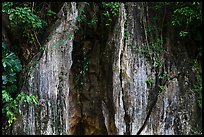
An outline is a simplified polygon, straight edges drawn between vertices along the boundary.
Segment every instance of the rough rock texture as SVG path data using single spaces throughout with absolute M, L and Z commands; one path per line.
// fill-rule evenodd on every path
M 135 54 L 131 48 L 128 44 L 124 37 L 124 29 L 125 21 L 127 20 L 130 28 L 132 27 L 130 34 L 131 44 L 137 45 L 138 49 L 142 44 L 142 40 L 143 36 L 142 29 L 140 25 L 140 17 L 136 20 L 129 20 L 128 18 L 132 19 L 134 15 L 131 15 L 136 11 L 132 11 L 132 14 L 127 15 L 125 8 L 122 5 L 120 12 L 118 21 L 119 21 L 115 28 L 115 36 L 113 40 L 115 41 L 115 48 L 113 68 L 114 68 L 113 73 L 113 94 L 115 110 L 115 124 L 117 128 L 117 134 L 136 134 L 138 130 L 142 125 L 144 120 L 147 113 L 146 108 L 147 110 L 148 97 L 147 84 L 146 86 L 145 81 L 150 74 L 151 68 L 149 64 L 146 60 L 142 54 Z M 133 7 L 129 7 L 130 10 Z M 132 9 L 135 10 L 135 8 Z
M 37 55 L 30 63 L 30 68 L 26 69 L 29 71 L 25 72 L 27 76 L 22 85 L 22 90 L 30 94 L 37 95 L 40 103 L 36 106 L 32 105 L 34 104 L 28 106 L 27 104 L 23 103 L 20 108 L 22 112 L 22 117 L 19 117 L 13 126 L 12 134 L 31 134 L 29 135 L 42 134 L 46 135 L 55 134 L 67 134 L 69 127 L 69 116 L 70 114 L 69 109 L 71 109 L 69 106 L 69 76 L 70 70 L 72 63 L 72 57 L 71 55 L 73 46 L 73 42 L 69 39 L 69 35 L 73 37 L 73 26 L 78 15 L 76 7 L 76 3 L 65 3 L 61 11 L 61 17 L 56 23 L 53 31 L 49 36 L 47 41 L 45 45 L 45 50 L 41 56 L 42 56 L 38 62 L 37 59 Z
M 129 3 L 126 9 L 121 7 L 118 23 L 116 25 L 114 34 L 115 47 L 113 69 L 113 94 L 115 110 L 115 123 L 117 130 L 117 134 L 128 134 L 132 135 L 139 134 L 154 134 L 163 135 L 186 134 L 197 128 L 199 124 L 199 118 L 196 94 L 192 89 L 192 87 L 194 76 L 192 69 L 190 66 L 190 60 L 187 55 L 187 52 L 184 46 L 176 47 L 174 41 L 172 28 L 167 29 L 167 36 L 165 45 L 167 48 L 167 54 L 166 54 L 160 58 L 164 65 L 160 68 L 153 67 L 148 59 L 145 55 L 138 52 L 144 45 L 144 41 L 143 18 L 145 15 L 143 11 L 141 3 Z M 160 94 L 158 86 L 162 83 L 159 80 L 159 73 L 169 73 L 170 79 L 163 84 L 164 89 Z M 125 40 L 124 35 L 124 24 L 127 17 L 128 31 L 129 33 L 128 40 Z M 149 78 L 154 79 L 155 83 L 150 87 L 145 81 Z M 181 56 L 179 60 L 179 55 Z
M 73 26 L 78 15 L 78 11 L 76 7 L 76 3 L 65 3 L 60 14 L 62 17 L 56 24 L 56 29 L 51 33 L 45 46 L 45 51 L 39 61 L 35 64 L 35 59 L 31 61 L 31 66 L 25 74 L 27 78 L 23 84 L 22 90 L 38 96 L 40 100 L 38 106 L 21 104 L 22 115 L 18 119 L 12 126 L 12 134 L 47 134 L 51 135 L 56 134 L 92 135 L 99 134 L 110 134 L 126 135 L 146 134 L 171 135 L 184 133 L 188 133 L 199 124 L 199 119 L 196 94 L 192 89 L 192 84 L 194 79 L 192 69 L 188 61 L 189 60 L 186 49 L 181 46 L 175 46 L 172 28 L 167 29 L 167 33 L 164 44 L 167 50 L 166 54 L 161 56 L 161 60 L 164 65 L 160 68 L 154 67 L 152 61 L 144 54 L 139 51 L 144 47 L 145 43 L 144 18 L 145 14 L 141 3 L 128 3 L 125 8 L 124 4 L 121 4 L 118 17 L 112 26 L 108 30 L 103 24 L 103 20 L 96 27 L 92 27 L 82 24 L 80 31 L 75 32 L 72 40 L 67 39 L 73 34 Z M 161 81 L 158 75 L 162 73 L 167 73 L 171 78 L 167 81 Z M 154 82 L 151 86 L 146 82 L 150 77 Z M 86 11 L 98 11 L 97 6 Z M 159 92 L 159 85 L 163 84 L 163 91 Z M 128 32 L 128 37 L 124 34 Z M 182 59 L 178 58 L 182 55 Z M 86 13 L 91 15 L 91 12 Z

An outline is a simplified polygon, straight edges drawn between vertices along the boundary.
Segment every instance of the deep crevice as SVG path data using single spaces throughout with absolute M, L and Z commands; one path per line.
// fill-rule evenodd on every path
M 125 99 L 125 93 L 123 87 L 123 82 L 122 84 L 123 80 L 122 73 L 123 75 L 122 65 L 123 53 L 125 50 L 125 41 L 124 44 L 122 51 L 121 49 L 120 60 L 120 71 L 119 75 L 120 79 L 120 83 L 122 92 L 122 96 L 124 111 L 125 113 L 124 118 L 126 126 L 126 133 L 124 134 L 129 135 L 130 135 L 130 117 L 128 113 L 127 112 L 127 105 Z

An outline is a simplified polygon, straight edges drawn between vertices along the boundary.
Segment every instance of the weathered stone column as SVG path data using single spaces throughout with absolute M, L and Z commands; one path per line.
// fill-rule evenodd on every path
M 73 25 L 75 25 L 76 19 L 78 15 L 78 11 L 74 2 L 69 3 L 65 2 L 59 14 L 60 18 L 56 22 L 52 29 L 53 29 L 46 42 L 44 46 L 45 48 L 43 54 L 41 53 L 32 59 L 27 70 L 23 72 L 26 75 L 22 81 L 22 88 L 21 90 L 27 93 L 32 94 L 37 96 L 39 100 L 39 104 L 34 106 L 33 104 L 29 105 L 24 103 L 21 104 L 20 108 L 22 112 L 22 116 L 19 116 L 12 126 L 12 134 L 17 134 L 38 135 L 36 134 L 45 135 L 68 134 L 68 130 L 70 126 L 70 115 L 69 94 L 69 75 L 72 62 L 73 34 Z

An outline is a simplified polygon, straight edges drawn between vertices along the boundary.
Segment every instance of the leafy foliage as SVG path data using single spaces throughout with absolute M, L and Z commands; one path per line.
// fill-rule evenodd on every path
M 173 12 L 173 18 L 172 23 L 174 26 L 179 25 L 177 26 L 185 25 L 195 22 L 197 20 L 203 21 L 202 20 L 202 7 L 201 2 L 177 2 L 175 5 Z
M 116 17 L 119 13 L 119 9 L 120 3 L 118 2 L 102 2 L 101 4 L 104 9 L 103 9 L 102 13 L 105 17 L 107 22 L 106 24 L 108 27 L 111 23 L 114 17 Z
M 158 92 L 161 93 L 162 93 L 163 90 L 164 92 L 164 86 L 160 85 L 159 84 L 159 88 Z
M 21 71 L 22 67 L 20 60 L 18 58 L 15 53 L 11 52 L 9 49 L 9 47 L 7 42 L 2 42 L 2 50 L 3 48 L 2 55 L 2 62 L 3 66 L 2 79 L 2 101 L 3 105 L 2 110 L 2 114 L 5 114 L 8 119 L 8 123 L 10 127 L 14 120 L 16 120 L 16 113 L 17 115 L 20 111 L 21 110 L 17 107 L 20 103 L 20 102 L 24 101 L 28 103 L 33 102 L 36 104 L 37 104 L 37 98 L 33 95 L 26 95 L 26 94 L 22 92 L 15 97 L 12 97 L 12 94 L 17 90 L 16 81 L 16 77 L 17 73 Z
M 22 68 L 20 61 L 16 55 L 12 52 L 9 50 L 8 43 L 4 42 L 2 42 L 2 50 L 3 48 L 2 55 L 2 62 L 4 70 L 4 72 L 2 74 L 3 85 L 10 84 L 14 84 L 14 83 L 16 80 L 16 72 L 20 72 L 20 71 Z
M 160 73 L 158 77 L 160 79 L 164 81 L 168 81 L 170 78 L 170 76 L 166 73 Z
M 47 15 L 49 16 L 56 15 L 56 13 L 50 9 L 47 11 Z
M 153 67 L 158 68 L 156 67 L 160 67 L 162 66 L 161 59 L 160 60 L 161 56 L 165 53 L 165 51 L 162 47 L 162 42 L 159 38 L 155 41 L 153 41 L 149 43 L 149 46 L 148 44 L 144 44 L 142 48 L 138 50 L 140 51 L 138 52 L 145 54 L 152 62 L 153 60 Z
M 179 34 L 181 37 L 184 37 L 188 35 L 188 32 L 184 31 L 180 31 Z
M 17 7 L 19 6 L 13 7 L 13 4 L 14 6 L 13 2 L 4 2 L 2 6 L 2 12 L 4 12 L 8 14 L 9 15 L 10 25 L 12 26 L 21 25 L 19 24 L 28 26 L 32 25 L 30 26 L 35 29 L 42 28 L 42 26 L 46 24 L 46 22 L 44 21 L 32 11 L 30 7 Z M 54 13 L 50 11 L 49 13 Z
M 158 12 L 162 12 L 164 8 L 168 9 L 169 12 L 170 10 L 171 17 L 170 19 L 171 23 L 174 27 L 174 28 L 178 30 L 178 33 L 180 37 L 185 37 L 189 36 L 191 27 L 191 25 L 196 26 L 200 25 L 200 24 L 202 21 L 202 2 L 176 2 L 172 3 L 168 2 L 158 2 L 153 4 L 152 4 L 154 9 Z
M 194 85 L 194 89 L 198 94 L 198 100 L 197 101 L 199 108 L 202 108 L 202 70 L 201 66 L 196 59 L 193 61 L 193 70 L 194 70 L 197 83 Z
M 168 21 L 171 21 L 173 28 L 177 33 L 180 37 L 184 38 L 188 36 L 192 36 L 190 37 L 197 40 L 197 41 L 201 41 L 200 34 L 194 29 L 198 26 L 199 26 L 202 21 L 202 3 L 200 2 L 178 2 L 174 3 L 164 2 L 157 2 L 159 3 L 154 3 L 146 4 L 148 11 L 152 10 L 152 14 L 156 15 L 152 17 L 147 16 L 147 20 L 144 21 L 144 25 L 146 38 L 146 42 L 143 47 L 143 48 L 139 50 L 139 51 L 147 56 L 153 63 L 153 67 L 155 68 L 159 68 L 163 66 L 162 62 L 161 57 L 165 51 L 162 47 L 164 47 L 163 44 L 163 34 L 164 32 L 161 31 L 165 30 L 165 26 L 164 21 L 165 23 L 165 17 L 168 13 L 168 16 L 171 15 L 171 18 L 168 18 Z M 194 85 L 195 86 L 195 90 L 198 91 L 198 103 L 200 107 L 201 105 L 202 100 L 201 98 L 202 94 L 201 89 L 202 91 L 202 81 L 198 65 L 200 63 L 195 63 L 194 66 L 196 77 L 198 84 Z M 159 80 L 164 82 L 170 80 L 170 76 L 165 73 L 161 73 L 157 76 Z M 165 86 L 160 84 L 159 87 L 159 92 L 163 91 Z M 160 23 L 161 22 L 164 24 L 160 25 Z M 197 39 L 194 37 L 198 36 L 198 38 Z M 162 13 L 161 15 L 158 13 Z M 161 17 L 163 17 L 163 21 L 162 19 Z M 147 82 L 149 82 L 148 79 Z M 166 12 L 167 14 L 165 15 Z M 180 41 L 179 37 L 178 38 Z M 195 45 L 198 46 L 200 45 Z
M 150 78 L 145 81 L 147 85 L 151 85 L 154 84 L 155 81 L 152 79 Z
M 200 2 L 178 2 L 175 4 L 175 8 L 173 9 L 172 20 L 172 25 L 178 28 L 179 27 L 184 29 L 179 32 L 179 35 L 182 37 L 186 37 L 189 33 L 188 34 L 189 29 L 189 25 L 194 24 L 194 25 L 201 21 L 202 21 L 202 6 Z
M 102 6 L 103 6 L 105 10 L 104 9 L 103 15 L 104 15 L 109 18 L 112 16 L 117 16 L 119 12 L 119 8 L 120 4 L 119 2 L 102 2 Z
M 195 29 L 198 26 L 202 23 L 202 2 L 176 2 L 176 3 L 173 9 L 172 18 L 172 24 L 175 28 L 179 30 L 179 36 L 181 37 L 185 37 L 191 35 L 195 40 L 200 41 L 203 39 L 201 38 L 200 38 L 202 34 Z M 194 85 L 194 89 L 198 94 L 198 101 L 197 99 L 198 105 L 201 109 L 202 107 L 202 70 L 201 63 L 199 63 L 198 58 L 202 56 L 202 54 L 203 53 L 199 52 L 195 60 L 194 58 L 193 62 L 193 71 L 194 71 L 197 83 L 197 84 Z M 195 45 L 198 47 L 201 46 L 201 50 L 202 49 L 202 45 Z
M 23 31 L 23 36 L 28 39 L 29 43 L 34 43 L 35 39 L 34 34 L 34 30 L 41 29 L 45 24 L 46 26 L 46 22 L 43 20 L 38 16 L 37 16 L 31 8 L 31 7 L 26 6 L 22 5 L 22 6 L 23 7 L 14 5 L 14 3 L 12 2 L 3 2 L 2 8 L 2 12 L 6 13 L 8 15 L 9 19 L 9 26 L 11 29 L 15 29 L 17 25 L 18 26 L 21 26 L 21 28 Z M 53 12 L 49 11 L 48 13 L 49 15 L 54 14 Z

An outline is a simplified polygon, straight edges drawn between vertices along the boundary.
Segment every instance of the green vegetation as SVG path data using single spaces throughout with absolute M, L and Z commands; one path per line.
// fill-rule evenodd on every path
M 9 19 L 9 26 L 11 29 L 15 29 L 18 27 L 16 26 L 21 26 L 22 32 L 23 32 L 23 36 L 27 39 L 30 44 L 32 44 L 36 41 L 35 40 L 36 31 L 40 29 L 45 25 L 47 25 L 47 23 L 34 13 L 35 12 L 31 9 L 32 8 L 26 5 L 28 4 L 15 5 L 15 7 L 13 2 L 4 2 L 2 5 L 2 12 L 6 13 L 8 15 Z M 50 11 L 49 10 L 48 15 L 52 15 L 54 13 Z
M 159 2 L 157 3 L 147 3 L 143 4 L 150 10 L 156 11 L 155 16 L 151 18 L 147 16 L 147 18 L 148 19 L 144 20 L 144 23 L 146 42 L 141 49 L 137 50 L 141 53 L 145 54 L 145 55 L 152 64 L 154 69 L 162 68 L 164 65 L 162 60 L 162 57 L 166 52 L 164 48 L 163 41 L 163 27 L 165 26 L 164 21 L 168 8 L 168 14 L 172 14 L 172 18 L 169 18 L 171 22 L 171 24 L 178 33 L 178 37 L 186 38 L 190 36 L 197 40 L 197 41 L 201 41 L 201 34 L 197 32 L 196 32 L 195 28 L 201 24 L 202 20 L 202 15 L 201 11 L 202 3 L 200 2 L 178 2 L 174 3 L 164 2 Z M 195 70 L 197 84 L 193 86 L 195 90 L 198 91 L 198 102 L 199 106 L 201 106 L 202 98 L 201 99 L 202 94 L 201 90 L 202 90 L 202 84 L 201 71 L 200 72 L 198 68 L 202 68 L 197 66 L 201 65 L 200 64 L 194 62 L 193 66 Z M 170 75 L 166 74 L 160 72 L 158 75 L 158 80 L 162 81 L 159 86 L 159 92 L 163 91 L 164 85 L 161 84 L 164 83 L 170 79 Z M 148 84 L 150 84 L 149 78 L 146 82 Z M 196 47 L 200 46 L 202 45 L 196 45 L 198 46 Z M 200 57 L 202 56 L 201 54 Z
M 20 113 L 19 104 L 24 101 L 28 103 L 33 102 L 36 104 L 38 102 L 36 97 L 32 95 L 27 95 L 23 92 L 19 93 L 16 94 L 17 90 L 17 86 L 16 84 L 17 76 L 16 78 L 17 73 L 21 71 L 22 70 L 22 66 L 20 61 L 14 52 L 11 52 L 9 49 L 8 43 L 6 42 L 2 42 L 2 62 L 3 66 L 2 79 L 2 105 L 3 103 L 2 110 L 2 114 L 6 116 L 8 120 L 8 124 L 10 127 L 14 120 L 16 120 L 16 115 Z
M 156 67 L 161 67 L 162 65 L 161 61 L 161 57 L 165 52 L 165 51 L 162 47 L 162 41 L 158 38 L 155 42 L 151 41 L 153 42 L 149 42 L 149 44 L 146 43 L 142 48 L 138 50 L 139 52 L 145 54 L 146 56 L 147 57 L 148 57 L 151 62 L 152 60 L 153 66 L 153 67 L 158 68 Z
M 160 73 L 158 77 L 160 79 L 164 81 L 168 81 L 170 78 L 169 74 L 165 73 Z
M 153 68 L 157 69 L 162 67 L 163 65 L 163 64 L 161 60 L 162 57 L 165 52 L 165 51 L 162 47 L 162 40 L 159 39 L 159 38 L 154 42 L 149 42 L 149 46 L 148 44 L 144 44 L 143 48 L 140 49 L 139 52 L 145 54 L 146 56 L 153 65 Z M 159 78 L 162 82 L 158 85 L 158 93 L 162 93 L 160 92 L 164 91 L 164 85 L 161 84 L 163 83 L 169 79 L 169 75 L 165 73 L 159 73 L 158 76 L 158 80 Z M 152 85 L 154 82 L 155 84 L 155 80 L 154 80 L 150 78 L 145 81 L 148 85 Z
M 112 17 L 117 16 L 119 12 L 119 8 L 120 4 L 119 2 L 102 2 L 102 6 L 104 9 L 103 13 L 102 14 L 108 18 Z
M 109 26 L 112 22 L 114 17 L 115 17 L 119 14 L 119 10 L 120 2 L 102 2 L 101 4 L 103 8 L 102 14 L 105 16 L 106 22 L 106 26 Z
M 56 13 L 50 9 L 48 9 L 47 14 L 47 16 L 51 16 L 56 15 Z
M 76 19 L 76 21 L 80 23 L 81 22 L 85 22 L 86 20 L 85 7 L 80 7 L 79 10 L 79 15 Z M 89 5 L 89 3 L 84 3 L 85 5 Z
M 83 2 L 84 6 L 85 5 L 82 9 L 82 7 L 79 8 L 79 12 L 80 14 L 78 18 L 77 16 L 77 22 L 83 22 L 89 25 L 93 25 L 92 26 L 96 25 L 98 21 L 97 12 L 101 12 L 98 14 L 102 14 L 105 18 L 107 20 L 107 24 L 105 25 L 110 25 L 111 21 L 112 23 L 112 18 L 117 16 L 119 12 L 119 8 L 120 4 L 119 2 L 103 2 L 99 3 L 91 2 Z M 104 9 L 101 11 L 95 11 L 93 15 L 89 16 L 91 15 L 86 15 L 85 12 L 87 10 L 88 6 L 92 6 L 90 5 L 99 6 L 100 6 Z
M 171 12 L 172 16 L 171 20 L 171 24 L 178 30 L 179 30 L 178 34 L 180 35 L 178 36 L 185 37 L 189 35 L 191 25 L 195 26 L 200 25 L 200 24 L 202 21 L 202 2 L 177 2 L 173 3 L 167 2 L 157 2 L 159 3 L 155 3 L 151 4 L 154 6 L 151 6 L 159 12 L 162 12 L 163 9 L 168 8 Z
M 198 100 L 197 101 L 199 108 L 202 108 L 202 68 L 200 64 L 199 64 L 197 60 L 194 60 L 193 63 L 193 68 L 196 78 L 196 83 L 193 88 L 198 94 Z
M 75 88 L 80 92 L 82 92 L 85 82 L 85 80 L 86 80 L 89 69 L 89 64 L 87 54 L 87 49 L 85 48 L 82 49 L 83 58 L 81 62 L 80 69 L 81 70 L 77 76 L 75 78 L 75 80 L 74 78 L 76 85 L 75 83 Z
M 145 81 L 147 85 L 151 85 L 150 86 L 156 82 L 152 79 L 150 78 Z
M 176 27 L 179 27 L 184 30 L 180 30 L 179 35 L 182 37 L 184 37 L 188 35 L 189 31 L 189 25 L 195 24 L 194 25 L 202 21 L 202 3 L 200 2 L 176 2 L 176 3 L 173 9 L 172 20 L 172 25 Z
M 118 2 L 103 2 L 99 3 L 91 2 L 85 2 L 81 3 L 78 3 L 79 16 L 75 19 L 78 23 L 78 24 L 74 26 L 74 30 L 79 31 L 81 26 L 83 25 L 88 28 L 90 29 L 92 27 L 97 25 L 98 21 L 98 17 L 102 14 L 106 24 L 106 26 L 110 26 L 113 20 L 113 18 L 117 16 L 119 12 L 119 7 L 120 3 Z M 80 73 L 75 76 L 75 88 L 81 92 L 85 83 L 85 79 L 86 80 L 89 68 L 89 64 L 87 54 L 87 50 L 88 49 L 84 48 L 82 50 L 82 55 L 83 57 L 81 61 L 80 62 Z M 102 11 L 96 11 L 98 10 L 93 11 L 93 16 L 92 14 L 85 12 L 89 9 L 87 8 L 94 8 L 91 6 L 101 7 L 102 9 Z
M 181 131 L 180 130 L 179 135 L 202 135 L 202 132 L 195 128 L 194 128 L 190 130 L 190 132 L 185 131 Z
M 89 2 L 83 2 L 78 5 L 80 5 L 78 11 L 79 9 L 79 17 L 76 18 L 76 21 L 79 23 L 84 23 L 90 26 L 95 26 L 97 23 L 98 22 L 97 15 L 96 11 L 95 10 L 93 15 L 90 15 L 86 13 L 88 7 L 90 7 L 90 5 L 96 5 L 94 4 L 96 3 L 92 2 L 87 3 Z M 79 26 L 75 26 L 76 30 L 79 30 Z
M 7 121 L 10 127 L 14 120 L 15 121 L 18 114 L 21 113 L 20 107 L 19 105 L 24 102 L 37 104 L 38 102 L 36 96 L 32 95 L 28 95 L 23 92 L 18 90 L 18 86 L 17 75 L 21 72 L 22 68 L 22 66 L 21 62 L 18 57 L 15 50 L 11 50 L 11 46 L 15 47 L 20 48 L 18 44 L 19 43 L 11 43 L 16 45 L 8 45 L 7 41 L 2 41 L 2 62 L 3 66 L 2 77 L 2 114 L 5 118 L 4 121 Z M 43 28 L 46 24 L 46 22 L 38 16 L 34 13 L 36 13 L 32 7 L 27 3 L 26 2 L 22 3 L 7 2 L 3 2 L 2 5 L 2 11 L 7 17 L 8 15 L 9 23 L 7 27 L 12 31 L 17 32 L 18 32 L 17 38 L 22 36 L 27 42 L 28 43 L 33 45 L 36 40 L 36 36 L 39 30 Z M 51 17 L 53 13 L 53 12 L 49 11 L 48 13 Z
M 173 9 L 172 20 L 172 24 L 176 29 L 180 30 L 179 32 L 179 36 L 182 37 L 186 37 L 190 35 L 192 35 L 192 36 L 195 40 L 200 41 L 202 40 L 202 33 L 199 33 L 196 29 L 197 26 L 201 25 L 202 21 L 202 2 L 176 2 L 175 6 Z M 192 65 L 196 78 L 196 84 L 194 85 L 194 89 L 198 94 L 198 101 L 197 99 L 198 105 L 201 109 L 202 107 L 202 71 L 201 62 L 198 61 L 198 57 L 202 57 L 202 53 L 200 52 L 199 51 L 197 56 L 193 61 L 193 67 Z M 201 46 L 202 49 L 202 45 L 196 45 L 197 47 Z

